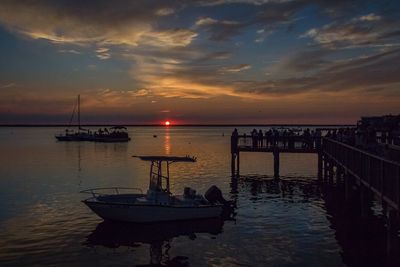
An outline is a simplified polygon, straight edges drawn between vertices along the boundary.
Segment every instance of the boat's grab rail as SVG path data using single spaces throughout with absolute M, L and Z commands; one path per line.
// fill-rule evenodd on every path
M 106 187 L 102 188 L 96 188 L 88 189 L 80 191 L 80 193 L 85 193 L 90 194 L 94 197 L 105 195 L 109 195 L 111 194 L 106 192 L 112 192 L 112 194 L 117 194 L 117 195 L 121 194 L 122 191 L 136 191 L 141 193 L 139 194 L 143 194 L 143 193 L 142 189 L 138 188 L 122 187 Z

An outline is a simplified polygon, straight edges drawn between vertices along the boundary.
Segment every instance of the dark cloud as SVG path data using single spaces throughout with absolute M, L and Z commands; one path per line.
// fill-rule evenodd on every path
M 294 20 L 294 17 L 297 11 L 306 5 L 299 1 L 220 1 L 209 1 L 207 5 L 214 5 L 241 4 L 255 5 L 252 11 L 243 12 L 239 17 L 233 16 L 228 19 L 220 20 L 210 17 L 199 17 L 194 25 L 198 28 L 205 30 L 209 35 L 209 39 L 215 41 L 225 41 L 229 40 L 233 37 L 239 35 L 249 27 L 254 26 L 265 28 L 267 32 L 270 32 L 277 27 L 283 24 L 288 24 Z
M 289 54 L 289 57 L 283 58 L 279 64 L 279 69 L 282 70 L 284 69 L 290 72 L 300 72 L 305 73 L 309 71 L 314 71 L 320 69 L 325 66 L 330 62 L 324 58 L 332 53 L 330 50 L 322 48 L 317 48 L 313 48 L 305 49 L 298 52 Z
M 233 36 L 239 35 L 244 27 L 248 26 L 248 23 L 232 20 L 218 20 L 208 17 L 199 17 L 195 24 L 196 28 L 205 30 L 209 35 L 209 39 L 215 41 L 224 41 L 229 40 Z
M 372 87 L 395 84 L 400 85 L 400 67 L 396 66 L 396 62 L 400 62 L 400 49 L 392 49 L 394 50 L 374 54 L 367 56 L 363 56 L 359 58 L 346 61 L 333 62 L 329 67 L 317 74 L 318 75 L 311 85 L 328 90 L 346 90 L 354 88 L 363 90 Z
M 386 45 L 400 42 L 400 33 L 398 29 L 400 26 L 400 22 L 386 19 L 383 17 L 373 14 L 366 15 L 354 18 L 347 22 L 343 23 L 339 23 L 335 22 L 324 26 L 320 28 L 315 28 L 311 29 L 304 35 L 313 38 L 317 43 L 332 48 L 339 48 L 357 45 L 376 45 L 374 46 L 382 45 Z
M 221 60 L 230 59 L 228 58 L 232 57 L 232 53 L 227 51 L 216 51 L 218 52 L 213 52 L 205 54 L 205 55 L 197 60 L 200 62 L 204 61 L 217 60 Z
M 316 11 L 322 16 L 328 16 L 338 20 L 356 13 L 364 7 L 367 7 L 372 0 L 363 1 L 361 0 L 340 0 L 336 1 L 328 0 L 295 0 L 291 1 L 283 0 L 213 0 L 209 1 L 200 1 L 200 4 L 207 6 L 241 5 L 254 6 L 252 12 L 245 12 L 241 14 L 240 18 L 232 17 L 228 20 L 217 20 L 213 18 L 205 17 L 198 18 L 198 22 L 205 22 L 202 26 L 209 34 L 210 40 L 219 41 L 226 41 L 244 32 L 248 27 L 255 26 L 264 28 L 268 31 L 272 31 L 279 27 L 285 27 L 289 30 L 293 30 L 297 21 L 296 17 L 300 11 L 308 7 L 317 7 Z
M 301 52 L 290 60 L 286 61 L 282 68 L 291 68 L 297 70 L 304 68 L 304 72 L 296 77 L 292 77 L 279 79 L 273 79 L 259 82 L 249 81 L 240 81 L 236 82 L 236 88 L 241 91 L 260 94 L 285 95 L 312 92 L 347 92 L 356 91 L 362 94 L 362 92 L 376 92 L 380 94 L 391 93 L 392 89 L 397 92 L 396 96 L 400 98 L 400 93 L 397 89 L 400 85 L 400 68 L 396 62 L 400 62 L 400 49 L 394 49 L 390 51 L 374 53 L 370 55 L 348 60 L 335 60 L 329 61 L 324 59 L 324 55 L 328 55 L 325 50 L 320 52 L 316 51 L 311 52 L 309 51 Z M 310 56 L 310 53 L 317 55 L 318 59 L 304 64 L 299 64 L 302 60 L 306 61 Z M 312 71 L 312 75 L 303 75 L 309 73 L 307 70 Z
M 302 1 L 287 1 L 283 2 L 271 2 L 264 5 L 261 11 L 258 11 L 254 23 L 260 23 L 271 26 L 277 23 L 288 22 L 292 20 L 294 16 L 300 9 L 304 8 L 306 4 Z

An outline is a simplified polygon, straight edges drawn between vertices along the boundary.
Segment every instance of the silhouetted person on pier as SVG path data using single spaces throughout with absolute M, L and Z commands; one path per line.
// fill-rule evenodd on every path
M 272 138 L 271 140 L 272 136 L 272 132 L 270 128 L 267 132 L 266 130 L 265 136 L 266 142 L 266 147 L 270 146 L 271 145 L 272 147 Z
M 310 146 L 310 141 L 311 137 L 310 130 L 308 127 L 303 133 L 303 148 L 309 148 Z
M 344 142 L 344 132 L 342 128 L 340 128 L 337 132 L 337 140 L 340 142 Z
M 275 129 L 273 129 L 273 145 L 274 147 L 278 145 L 279 135 L 279 131 Z
M 376 135 L 376 130 L 372 127 L 371 126 L 367 128 L 365 135 L 365 144 L 364 149 L 365 149 L 373 153 L 378 153 L 379 146 L 377 142 Z
M 288 137 L 288 133 L 286 129 L 285 129 L 282 134 L 282 140 L 284 149 L 285 148 L 287 147 Z
M 394 145 L 400 146 L 400 134 L 398 130 L 396 133 L 395 131 L 395 136 L 393 142 Z
M 332 133 L 330 129 L 325 136 L 325 137 L 330 138 L 332 138 Z
M 336 140 L 337 140 L 337 133 L 335 128 L 332 132 L 332 138 Z
M 387 135 L 385 131 L 382 131 L 381 134 L 381 138 L 380 139 L 381 143 L 386 144 Z
M 388 144 L 392 144 L 393 143 L 393 139 L 394 135 L 393 130 L 390 130 L 388 133 L 387 138 Z
M 291 128 L 288 132 L 288 145 L 289 149 L 294 149 L 295 145 L 294 138 L 295 134 L 293 130 Z
M 350 134 L 349 140 L 349 144 L 353 146 L 355 145 L 356 132 L 355 129 L 351 129 Z
M 362 135 L 361 131 L 357 130 L 357 132 L 355 134 L 355 145 L 357 148 L 361 148 L 363 144 Z
M 315 134 L 315 148 L 319 150 L 321 147 L 321 140 L 322 134 L 321 129 L 316 129 Z
M 263 134 L 261 128 L 258 133 L 258 144 L 261 149 L 263 146 Z
M 238 132 L 236 128 L 235 128 L 233 132 L 232 131 L 231 142 L 231 152 L 235 152 L 237 151 L 238 139 Z
M 236 127 L 232 133 L 232 136 L 236 138 L 238 138 L 238 131 Z
M 258 136 L 257 130 L 255 129 L 253 129 L 251 133 L 252 139 L 252 146 L 253 148 L 257 148 Z
M 314 142 L 315 140 L 315 131 L 313 130 L 310 131 L 309 144 L 309 148 L 313 149 L 315 146 Z

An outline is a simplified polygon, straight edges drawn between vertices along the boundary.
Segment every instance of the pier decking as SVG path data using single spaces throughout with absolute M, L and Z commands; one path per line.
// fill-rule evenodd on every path
M 234 146 L 231 148 L 237 152 L 243 151 L 244 152 L 273 152 L 277 150 L 283 153 L 318 153 L 317 140 L 315 139 L 307 139 L 301 136 L 285 137 L 270 138 L 270 139 L 264 137 L 262 142 L 258 140 L 257 144 L 253 144 L 253 141 L 251 137 L 243 135 L 239 135 L 237 139 L 237 147 Z
M 281 137 L 265 137 L 261 140 L 254 140 L 251 136 L 241 135 L 237 136 L 232 136 L 231 143 L 232 165 L 232 173 L 238 172 L 240 168 L 240 152 L 266 152 L 273 153 L 274 157 L 274 175 L 277 179 L 279 176 L 279 166 L 280 162 L 279 153 L 319 153 L 321 146 L 321 138 L 305 138 L 301 136 Z

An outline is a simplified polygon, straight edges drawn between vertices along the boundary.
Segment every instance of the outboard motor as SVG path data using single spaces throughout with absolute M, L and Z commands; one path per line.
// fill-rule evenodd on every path
M 223 198 L 222 192 L 217 186 L 213 185 L 208 189 L 204 195 L 204 196 L 209 202 L 213 204 L 218 203 L 223 204 L 227 206 L 229 205 L 229 202 Z

